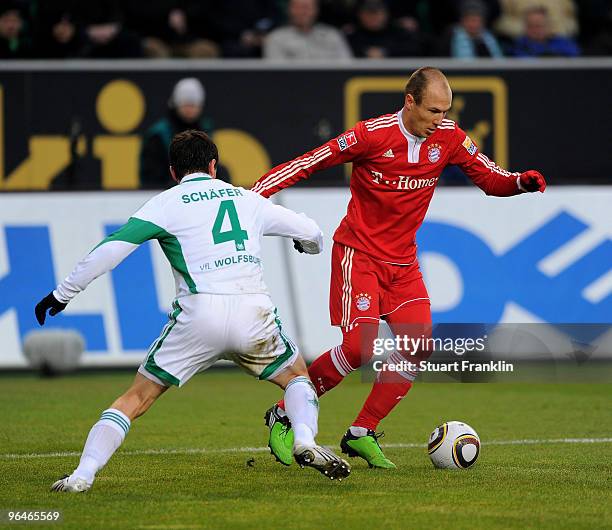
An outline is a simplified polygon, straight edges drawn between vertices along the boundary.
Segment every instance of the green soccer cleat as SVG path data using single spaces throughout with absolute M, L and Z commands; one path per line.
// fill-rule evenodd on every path
M 266 426 L 269 428 L 269 439 L 268 446 L 271 452 L 275 457 L 277 461 L 287 466 L 291 465 L 293 461 L 293 454 L 294 434 L 288 417 L 276 404 L 266 412 L 264 417 Z
M 368 430 L 366 435 L 360 437 L 353 435 L 349 428 L 342 439 L 340 445 L 342 452 L 350 457 L 360 457 L 366 460 L 370 468 L 395 469 L 396 465 L 385 457 L 377 440 L 384 435 L 384 433 L 376 434 L 373 430 Z

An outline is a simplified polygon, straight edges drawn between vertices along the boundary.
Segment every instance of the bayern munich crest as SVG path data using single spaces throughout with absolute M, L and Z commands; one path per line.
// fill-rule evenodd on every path
M 428 146 L 428 159 L 430 163 L 434 163 L 438 162 L 441 156 L 441 147 L 438 143 Z
M 365 311 L 369 309 L 371 305 L 371 297 L 369 294 L 365 293 L 359 293 L 356 298 L 356 306 L 359 311 Z

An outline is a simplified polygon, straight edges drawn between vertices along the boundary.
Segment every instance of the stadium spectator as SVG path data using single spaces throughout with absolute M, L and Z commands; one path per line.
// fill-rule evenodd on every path
M 199 25 L 198 17 L 193 16 L 193 9 L 210 13 L 214 2 L 201 0 L 189 2 L 176 0 L 148 0 L 146 9 L 143 9 L 142 0 L 129 0 L 124 4 L 126 13 L 126 25 L 143 37 L 142 45 L 144 53 L 147 57 L 160 58 L 177 57 L 200 58 L 219 57 L 221 48 L 210 38 L 205 38 L 201 35 L 210 24 Z
M 279 22 L 280 12 L 276 0 L 225 0 L 221 2 L 216 2 L 213 9 L 212 18 L 215 22 L 214 27 L 216 40 L 221 45 L 223 57 L 261 57 L 264 38 L 274 25 Z
M 26 58 L 31 55 L 31 43 L 27 32 L 24 7 L 25 6 L 16 1 L 2 0 L 0 3 L 0 59 L 13 59 Z
M 572 39 L 553 34 L 551 31 L 550 22 L 546 8 L 537 7 L 526 10 L 524 16 L 525 33 L 515 41 L 514 50 L 514 55 L 518 57 L 551 57 L 556 56 L 575 57 L 579 55 L 579 50 L 576 44 Z
M 330 60 L 347 59 L 352 57 L 352 52 L 342 33 L 338 29 L 317 22 L 318 12 L 318 0 L 289 0 L 288 11 L 289 24 L 272 31 L 264 41 L 264 58 L 269 59 L 287 60 L 318 59 Z
M 84 43 L 81 29 L 78 25 L 75 15 L 76 0 L 55 0 L 51 2 L 44 2 L 37 5 L 37 15 L 34 21 L 35 45 L 35 53 L 37 57 L 52 58 L 65 58 L 78 56 Z
M 345 33 L 354 30 L 355 16 L 360 0 L 319 0 L 319 14 L 318 21 L 332 26 L 338 28 Z
M 140 160 L 140 183 L 142 189 L 165 189 L 175 184 L 168 172 L 168 148 L 175 134 L 190 129 L 203 131 L 210 135 L 212 134 L 212 120 L 203 116 L 203 112 L 205 100 L 205 89 L 199 80 L 195 78 L 183 78 L 175 86 L 169 101 L 169 108 L 166 116 L 153 124 L 144 134 Z
M 487 6 L 480 0 L 466 0 L 461 5 L 459 23 L 451 28 L 442 42 L 441 55 L 450 56 L 461 59 L 472 59 L 485 57 L 498 58 L 503 57 L 503 52 L 494 35 L 486 28 Z
M 524 14 L 526 10 L 534 8 L 546 8 L 549 14 L 551 30 L 553 34 L 563 36 L 575 36 L 578 32 L 579 27 L 576 15 L 576 8 L 573 0 L 500 0 L 501 6 L 501 13 L 494 25 L 494 29 L 497 33 L 506 38 L 515 39 L 522 35 L 524 30 Z
M 423 29 L 423 25 L 428 26 L 429 22 L 429 12 L 430 8 L 429 3 L 425 0 L 418 0 L 414 2 L 407 2 L 403 0 L 387 0 L 387 4 L 389 8 L 392 20 L 400 27 L 408 31 L 414 31 Z
M 458 22 L 461 14 L 462 2 L 455 0 L 438 0 L 434 2 L 427 0 L 386 0 L 390 8 L 392 20 L 401 27 L 410 31 L 419 30 L 423 36 L 429 36 L 432 40 L 431 45 L 435 48 L 434 40 L 445 34 L 449 27 Z M 486 5 L 487 21 L 487 26 L 498 17 L 500 10 L 498 0 L 481 0 Z
M 84 29 L 84 45 L 80 51 L 80 56 L 92 58 L 119 58 L 142 57 L 143 53 L 140 40 L 137 36 L 126 29 L 124 25 L 124 15 L 120 0 L 88 0 L 90 1 L 77 3 L 78 19 L 82 22 Z
M 417 31 L 407 31 L 394 26 L 390 22 L 389 9 L 383 0 L 364 0 L 360 3 L 357 13 L 357 28 L 347 37 L 355 57 L 376 58 L 411 56 L 418 56 L 423 54 L 421 42 Z

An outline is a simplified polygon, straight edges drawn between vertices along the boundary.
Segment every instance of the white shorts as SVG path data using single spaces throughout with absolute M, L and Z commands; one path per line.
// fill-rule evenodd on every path
M 220 359 L 231 360 L 252 375 L 264 379 L 274 378 L 278 373 L 295 362 L 299 352 L 297 347 L 283 332 L 277 311 L 268 295 L 262 294 L 228 295 L 208 294 L 195 294 L 175 300 L 168 322 L 159 337 L 153 343 L 138 371 L 147 378 L 166 386 L 174 385 L 181 386 L 197 373 L 205 370 Z

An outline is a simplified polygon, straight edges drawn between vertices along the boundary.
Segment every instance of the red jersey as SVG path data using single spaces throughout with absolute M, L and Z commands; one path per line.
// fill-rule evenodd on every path
M 521 193 L 517 183 L 518 173 L 511 173 L 499 167 L 481 153 L 469 137 L 452 120 L 444 119 L 436 131 L 427 138 L 415 137 L 404 128 L 401 111 L 358 122 L 355 127 L 315 149 L 293 160 L 275 167 L 255 183 L 252 190 L 267 197 L 306 178 L 316 171 L 349 162 L 353 163 L 350 185 L 351 197 L 346 214 L 334 235 L 334 241 L 363 252 L 377 259 L 394 264 L 408 264 L 414 262 L 416 255 L 415 234 L 422 223 L 442 171 L 449 164 L 458 165 L 476 185 L 489 195 L 509 196 Z

